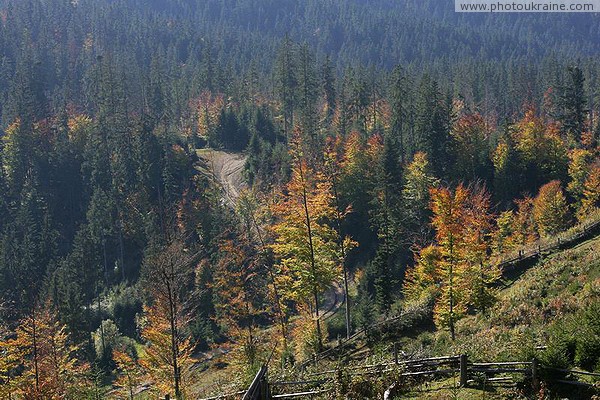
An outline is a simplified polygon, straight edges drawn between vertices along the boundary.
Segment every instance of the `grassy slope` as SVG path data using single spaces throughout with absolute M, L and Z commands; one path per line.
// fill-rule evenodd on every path
M 528 360 L 534 357 L 544 356 L 535 347 L 546 345 L 553 327 L 572 316 L 578 311 L 600 301 L 600 236 L 572 248 L 550 255 L 512 281 L 505 282 L 506 286 L 498 292 L 498 303 L 487 315 L 472 316 L 462 319 L 458 325 L 457 341 L 452 345 L 446 332 L 426 333 L 418 337 L 416 345 L 428 347 L 435 353 L 444 354 L 454 354 L 467 353 L 472 361 L 497 361 Z M 408 398 L 442 399 L 455 398 L 456 392 L 450 389 L 454 385 L 449 381 L 433 383 L 428 390 L 413 392 Z M 484 392 L 480 390 L 461 390 L 457 398 L 483 398 L 494 399 L 519 397 L 517 391 L 499 389 Z
M 532 356 L 533 348 L 537 345 L 545 345 L 547 340 L 547 327 L 600 299 L 600 238 L 594 238 L 574 248 L 559 252 L 542 259 L 537 265 L 525 272 L 513 282 L 508 282 L 508 287 L 499 291 L 497 304 L 486 317 L 481 315 L 463 319 L 458 326 L 459 340 L 452 350 L 468 353 L 473 359 L 521 359 Z

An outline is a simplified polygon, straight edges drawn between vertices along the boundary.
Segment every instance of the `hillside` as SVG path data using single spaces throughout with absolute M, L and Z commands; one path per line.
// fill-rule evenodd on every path
M 489 315 L 467 318 L 459 324 L 459 335 L 461 343 L 452 348 L 456 351 L 466 352 L 476 359 L 495 359 L 508 360 L 512 358 L 520 359 L 537 346 L 551 345 L 553 329 L 572 322 L 578 323 L 576 317 L 581 315 L 581 311 L 598 305 L 600 300 L 600 238 L 597 237 L 573 248 L 547 256 L 512 282 L 507 282 L 508 287 L 499 291 L 497 305 L 489 311 Z M 600 348 L 596 348 L 596 358 L 600 355 Z M 598 340 L 592 336 L 591 341 Z M 506 338 L 512 338 L 507 343 Z
M 453 390 L 430 396 L 453 397 L 457 390 L 477 396 L 484 383 L 505 384 L 505 395 L 555 396 L 568 379 L 584 387 L 598 376 L 598 239 L 588 240 L 600 231 L 600 14 L 573 13 L 469 15 L 454 12 L 451 0 L 0 0 L 0 398 L 42 400 L 95 400 L 99 398 L 169 398 L 181 400 L 245 389 L 269 379 L 275 395 L 306 389 L 324 397 L 379 398 L 386 391 L 419 397 L 434 383 Z
M 581 368 L 579 361 L 590 358 L 600 361 L 600 332 L 596 323 L 600 315 L 598 308 L 600 297 L 600 236 L 565 250 L 558 250 L 548 254 L 535 265 L 525 268 L 512 280 L 505 280 L 497 293 L 497 304 L 485 314 L 465 318 L 457 325 L 457 340 L 452 344 L 446 332 L 433 331 L 418 318 L 413 319 L 408 312 L 404 318 L 404 324 L 390 325 L 382 331 L 387 340 L 363 341 L 359 338 L 343 352 L 322 359 L 307 371 L 271 376 L 272 381 L 303 380 L 307 383 L 278 389 L 286 393 L 305 391 L 312 392 L 339 390 L 339 377 L 352 370 L 355 375 L 348 378 L 346 395 L 350 398 L 360 398 L 359 393 L 382 393 L 396 382 L 393 398 L 436 399 L 448 398 L 475 399 L 485 398 L 492 399 L 525 398 L 530 394 L 529 381 L 518 374 L 504 374 L 504 380 L 497 383 L 491 381 L 483 383 L 476 378 L 467 388 L 458 388 L 455 377 L 408 381 L 399 377 L 402 371 L 387 370 L 377 378 L 360 375 L 361 371 L 367 371 L 380 363 L 393 363 L 391 343 L 401 352 L 400 360 L 461 354 L 466 354 L 471 362 L 511 362 L 538 358 L 542 367 Z M 552 385 L 544 387 L 545 395 L 554 398 L 566 395 L 571 399 L 587 399 L 593 392 L 582 388 Z M 213 391 L 220 386 L 221 393 L 235 391 L 227 383 L 227 371 L 211 368 L 205 372 L 206 382 L 220 379 L 220 385 L 215 381 L 209 385 Z M 560 333 L 568 330 L 574 344 L 572 351 L 564 347 Z M 598 381 L 593 378 L 573 377 L 569 378 L 591 383 Z M 321 384 L 307 384 L 316 377 L 325 378 Z M 585 337 L 585 348 L 581 350 L 576 342 Z M 333 369 L 337 371 L 333 376 L 325 372 Z M 542 369 L 542 374 L 554 374 Z M 583 310 L 588 310 L 588 316 L 584 316 Z M 596 320 L 588 320 L 592 314 Z M 321 398 L 332 398 L 327 394 Z
M 463 318 L 457 326 L 457 341 L 450 341 L 447 332 L 432 331 L 422 318 L 412 318 L 409 310 L 400 321 L 375 330 L 379 338 L 372 337 L 366 342 L 358 339 L 344 350 L 324 358 L 314 365 L 309 365 L 308 374 L 295 375 L 297 380 L 309 381 L 317 376 L 325 379 L 321 385 L 294 386 L 295 392 L 308 391 L 313 392 L 339 390 L 339 377 L 351 372 L 346 388 L 349 398 L 360 398 L 359 393 L 383 393 L 385 389 L 394 386 L 395 398 L 434 399 L 448 398 L 477 399 L 484 397 L 490 399 L 527 398 L 531 395 L 530 379 L 519 374 L 492 374 L 499 382 L 486 381 L 471 374 L 469 388 L 458 388 L 457 377 L 426 380 L 402 378 L 403 370 L 390 370 L 389 363 L 393 363 L 392 346 L 400 351 L 400 361 L 466 353 L 470 362 L 512 362 L 537 358 L 540 362 L 542 376 L 547 377 L 576 380 L 593 384 L 598 378 L 563 374 L 543 369 L 545 367 L 598 370 L 596 365 L 600 360 L 600 329 L 598 325 L 600 297 L 600 236 L 566 250 L 559 250 L 547 255 L 535 265 L 522 270 L 519 276 L 503 282 L 503 287 L 497 291 L 497 304 L 486 313 Z M 543 390 L 548 398 L 588 399 L 594 391 L 582 387 L 549 383 Z M 367 373 L 381 365 L 378 379 Z M 273 380 L 291 380 L 292 375 L 274 376 Z

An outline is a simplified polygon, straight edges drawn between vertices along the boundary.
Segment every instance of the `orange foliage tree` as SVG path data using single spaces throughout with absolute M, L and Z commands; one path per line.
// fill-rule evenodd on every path
M 141 385 L 145 374 L 137 359 L 125 349 L 113 349 L 113 359 L 116 365 L 118 373 L 118 377 L 115 383 L 120 389 L 118 395 L 122 398 L 133 400 L 134 398 L 136 388 Z
M 217 321 L 223 326 L 224 330 L 232 341 L 237 344 L 237 348 L 242 350 L 241 355 L 243 365 L 253 369 L 257 366 L 258 360 L 259 341 L 256 332 L 256 319 L 265 311 L 263 302 L 265 285 L 258 260 L 248 243 L 242 240 L 224 240 L 220 245 L 220 252 L 222 256 L 217 265 L 213 277 L 213 286 L 215 290 L 216 301 Z
M 421 249 L 414 267 L 408 271 L 404 291 L 408 298 L 416 298 L 426 293 L 434 298 L 434 317 L 438 326 L 449 329 L 452 339 L 455 339 L 455 322 L 471 307 L 482 311 L 489 307 L 494 297 L 490 284 L 499 278 L 498 269 L 488 263 L 487 256 L 490 244 L 490 235 L 492 227 L 492 217 L 489 211 L 489 196 L 483 188 L 468 189 L 460 185 L 453 191 L 445 187 L 431 189 L 431 208 L 433 213 L 432 224 L 436 231 L 436 244 Z
M 16 337 L 0 343 L 0 350 L 4 355 L 1 367 L 5 362 L 9 373 L 7 383 L 8 395 L 15 393 L 17 398 L 38 399 L 60 399 L 70 396 L 76 396 L 85 390 L 87 365 L 79 363 L 75 355 L 78 348 L 70 344 L 69 339 L 65 326 L 59 323 L 51 305 L 46 303 L 43 307 L 36 302 L 28 316 L 21 320 L 16 330 Z
M 185 398 L 192 383 L 193 369 L 192 371 L 193 362 L 191 358 L 193 347 L 189 339 L 184 336 L 181 331 L 181 319 L 177 317 L 173 319 L 173 309 L 169 302 L 159 298 L 155 300 L 154 306 L 144 308 L 145 321 L 140 335 L 147 345 L 138 361 L 153 382 L 153 390 L 160 398 L 166 393 L 174 393 L 176 399 Z
M 488 148 L 488 139 L 490 130 L 487 125 L 483 117 L 479 114 L 468 114 L 461 117 L 454 123 L 451 133 L 453 139 L 456 147 L 456 156 L 457 158 L 455 166 L 457 175 L 468 180 L 473 180 L 480 176 L 484 168 L 489 161 Z
M 146 324 L 142 331 L 142 337 L 148 344 L 140 361 L 154 381 L 156 388 L 160 391 L 174 394 L 177 399 L 184 397 L 192 373 L 190 357 L 193 347 L 184 332 L 184 328 L 188 321 L 188 315 L 186 311 L 186 295 L 188 286 L 192 281 L 192 269 L 198 255 L 186 247 L 182 241 L 176 239 L 167 245 L 156 249 L 144 259 L 143 282 L 152 300 L 151 306 L 145 306 Z
M 328 140 L 324 156 L 325 161 L 324 165 L 325 169 L 325 175 L 331 185 L 332 193 L 335 205 L 335 227 L 337 234 L 337 238 L 339 249 L 339 257 L 343 272 L 344 286 L 345 311 L 346 333 L 346 337 L 349 338 L 351 334 L 351 330 L 349 294 L 348 271 L 346 265 L 346 260 L 348 252 L 358 244 L 343 236 L 342 227 L 343 218 L 351 211 L 351 205 L 344 207 L 341 200 L 339 190 L 339 183 L 341 176 L 341 172 L 340 167 L 343 162 L 342 138 L 339 136 Z

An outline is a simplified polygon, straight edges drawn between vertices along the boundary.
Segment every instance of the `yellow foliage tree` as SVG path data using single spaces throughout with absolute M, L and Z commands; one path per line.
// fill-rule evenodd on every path
M 213 95 L 211 92 L 203 91 L 197 101 L 197 109 L 198 131 L 199 136 L 200 136 L 207 140 L 212 134 L 217 125 L 220 113 L 225 105 L 224 99 L 222 95 Z
M 437 297 L 441 278 L 439 275 L 439 267 L 441 260 L 441 255 L 440 248 L 434 245 L 430 245 L 421 249 L 415 256 L 415 266 L 407 271 L 405 279 L 404 293 L 407 299 L 417 299 L 424 295 L 430 295 Z
M 493 217 L 489 210 L 490 206 L 490 196 L 483 187 L 477 187 L 471 190 L 465 213 L 464 229 L 465 241 L 464 261 L 466 265 L 462 279 L 466 284 L 466 289 L 469 305 L 480 311 L 485 312 L 494 302 L 495 294 L 490 285 L 500 278 L 500 269 L 494 264 L 488 262 L 488 252 L 490 248 L 490 240 L 492 233 Z
M 185 311 L 185 288 L 192 278 L 193 265 L 197 260 L 198 254 L 185 247 L 182 241 L 174 239 L 167 246 L 156 249 L 144 261 L 143 281 L 152 299 L 152 305 L 145 307 L 147 323 L 142 332 L 142 337 L 148 344 L 147 348 L 140 361 L 154 381 L 156 389 L 165 393 L 173 393 L 176 399 L 181 399 L 185 397 L 192 373 L 191 364 L 191 352 L 193 347 L 185 335 L 183 329 L 187 322 L 187 315 Z
M 28 316 L 21 320 L 16 331 L 16 338 L 3 342 L 3 350 L 8 356 L 7 361 L 12 360 L 12 368 L 15 361 L 24 368 L 19 375 L 13 378 L 17 386 L 16 389 L 17 397 L 22 397 L 28 399 L 62 399 L 74 394 L 86 384 L 85 374 L 89 366 L 79 363 L 75 356 L 77 348 L 70 344 L 65 327 L 58 322 L 50 303 L 43 306 L 35 304 Z M 16 357 L 21 357 L 17 361 Z
M 258 365 L 258 353 L 260 345 L 257 334 L 256 320 L 263 311 L 260 299 L 266 282 L 262 277 L 260 266 L 248 242 L 244 240 L 224 240 L 220 245 L 221 256 L 213 275 L 213 282 L 214 294 L 218 300 L 215 304 L 217 315 L 217 319 L 224 329 L 228 337 L 235 345 L 232 359 L 240 364 L 241 369 L 247 372 L 255 373 Z
M 436 244 L 421 249 L 414 267 L 408 271 L 404 291 L 408 298 L 417 298 L 425 294 L 434 296 L 434 315 L 437 326 L 449 329 L 452 339 L 456 338 L 454 324 L 467 310 L 469 306 L 484 311 L 492 302 L 494 298 L 493 291 L 489 285 L 499 278 L 499 271 L 487 261 L 492 223 L 492 217 L 489 211 L 489 196 L 483 188 L 468 189 L 460 184 L 454 191 L 444 187 L 431 189 L 431 208 L 433 212 L 432 224 L 436 231 Z
M 322 173 L 310 167 L 302 155 L 300 143 L 295 143 L 291 179 L 280 199 L 274 206 L 273 212 L 279 221 L 272 227 L 276 238 L 272 248 L 279 261 L 277 278 L 279 286 L 283 288 L 285 296 L 303 306 L 313 315 L 318 341 L 318 347 L 322 347 L 322 332 L 319 313 L 320 309 L 319 296 L 340 276 L 341 266 L 338 249 L 337 232 L 326 223 L 330 221 L 334 221 L 336 217 L 336 210 L 333 204 L 331 185 Z M 300 137 L 296 133 L 296 141 Z
M 581 200 L 581 206 L 578 211 L 577 216 L 580 221 L 586 220 L 586 217 L 600 209 L 600 160 L 594 163 L 591 167 L 588 175 L 585 181 L 583 189 L 583 196 Z
M 161 397 L 168 393 L 174 393 L 176 399 L 184 399 L 189 395 L 188 390 L 192 382 L 193 372 L 192 368 L 193 364 L 192 355 L 193 347 L 189 340 L 178 331 L 174 334 L 174 327 L 169 316 L 171 312 L 170 307 L 159 298 L 152 307 L 144 307 L 146 321 L 141 333 L 142 338 L 147 344 L 140 358 L 139 362 L 153 382 L 153 390 Z
M 142 384 L 143 379 L 145 375 L 143 370 L 135 358 L 124 349 L 113 349 L 113 359 L 116 365 L 118 373 L 118 377 L 115 383 L 120 389 L 118 394 L 119 398 L 132 400 L 134 399 L 135 389 Z
M 464 256 L 465 237 L 464 224 L 466 213 L 465 206 L 470 194 L 465 187 L 459 185 L 454 192 L 447 188 L 431 188 L 431 208 L 434 214 L 432 224 L 436 230 L 436 240 L 440 248 L 440 258 L 437 264 L 436 274 L 441 285 L 439 295 L 434 307 L 434 313 L 437 324 L 448 328 L 454 341 L 455 335 L 455 323 L 466 310 L 465 295 L 457 278 L 461 275 L 463 266 L 460 262 Z
M 576 201 L 575 208 L 577 209 L 581 209 L 581 202 L 584 196 L 585 184 L 590 171 L 591 165 L 592 154 L 589 150 L 577 148 L 571 151 L 569 155 L 570 160 L 568 170 L 570 181 L 567 186 L 567 190 Z
M 22 377 L 18 370 L 21 365 L 24 354 L 22 350 L 17 344 L 11 333 L 4 329 L 0 331 L 0 398 L 12 400 L 18 387 L 22 384 Z
M 533 216 L 538 231 L 541 236 L 551 236 L 567 228 L 569 224 L 569 214 L 568 205 L 560 181 L 555 180 L 546 184 L 541 187 L 537 196 L 533 202 Z
M 566 167 L 568 160 L 566 149 L 567 147 L 560 136 L 560 127 L 555 123 L 550 123 L 546 124 L 542 118 L 535 116 L 535 109 L 529 109 L 524 116 L 514 127 L 511 133 L 512 139 L 523 163 L 527 166 L 535 166 L 541 170 L 548 177 L 560 177 L 566 171 Z

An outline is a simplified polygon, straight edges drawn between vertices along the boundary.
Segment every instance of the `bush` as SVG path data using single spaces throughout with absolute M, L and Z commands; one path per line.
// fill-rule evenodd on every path
M 565 369 L 569 369 L 573 363 L 576 344 L 576 340 L 566 323 L 562 323 L 553 327 L 547 344 L 547 348 L 542 352 L 540 359 L 543 366 L 551 368 Z M 565 373 L 546 369 L 544 369 L 544 379 L 548 380 L 561 379 L 565 377 Z
M 124 342 L 118 328 L 113 321 L 109 319 L 101 322 L 101 326 L 94 332 L 92 333 L 92 337 L 97 360 L 101 368 L 108 372 L 115 367 L 112 357 L 113 349 L 117 348 L 123 345 Z
M 363 329 L 367 328 L 375 322 L 375 312 L 374 303 L 371 295 L 365 292 L 361 292 L 357 298 L 355 305 L 352 309 L 353 312 L 352 319 L 356 324 L 359 329 Z
M 576 321 L 580 320 L 578 324 L 577 329 L 574 361 L 577 365 L 586 370 L 593 371 L 600 361 L 600 305 L 596 304 L 592 304 L 589 308 L 583 311 L 581 318 L 576 318 Z
M 118 286 L 112 294 L 112 316 L 114 321 L 120 332 L 126 336 L 134 338 L 137 336 L 137 328 L 135 322 L 136 315 L 142 311 L 142 301 L 136 288 L 132 287 Z
M 346 324 L 344 310 L 342 306 L 337 313 L 327 320 L 326 319 L 327 328 L 330 340 L 335 340 L 339 338 L 346 338 Z

